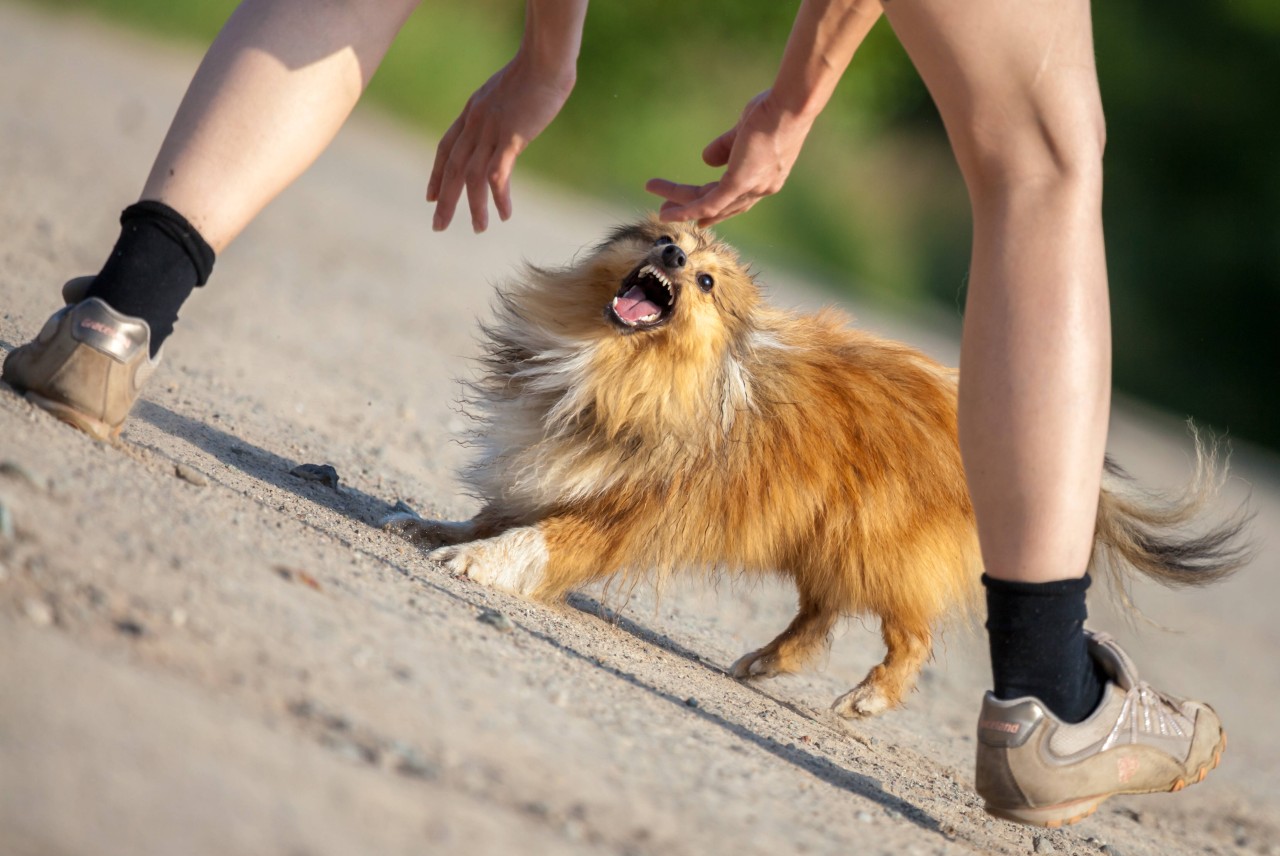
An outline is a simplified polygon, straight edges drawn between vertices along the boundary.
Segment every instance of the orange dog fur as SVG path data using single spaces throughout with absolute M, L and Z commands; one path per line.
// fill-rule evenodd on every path
M 956 373 L 907 346 L 857 331 L 836 310 L 801 316 L 770 307 L 733 249 L 702 229 L 650 220 L 619 229 L 578 263 L 560 270 L 529 268 L 524 281 L 498 293 L 497 321 L 486 328 L 486 372 L 473 389 L 484 427 L 477 433 L 482 452 L 465 477 L 485 505 L 473 520 L 461 523 L 395 516 L 386 525 L 435 550 L 429 556 L 454 573 L 537 600 L 552 601 L 589 582 L 620 574 L 669 574 L 693 569 L 783 575 L 798 588 L 799 614 L 776 639 L 731 666 L 736 678 L 759 678 L 799 670 L 823 652 L 840 617 L 871 614 L 880 618 L 887 656 L 833 706 L 842 716 L 872 715 L 900 703 L 931 652 L 933 632 L 943 615 L 975 602 L 982 570 L 974 519 L 957 442 Z M 1099 562 L 1110 556 L 1170 583 L 1207 581 L 1230 571 L 1244 556 L 1231 545 L 1240 523 L 1192 540 L 1160 535 L 1196 513 L 1208 487 L 1177 503 L 1157 508 L 1104 490 L 1099 516 Z

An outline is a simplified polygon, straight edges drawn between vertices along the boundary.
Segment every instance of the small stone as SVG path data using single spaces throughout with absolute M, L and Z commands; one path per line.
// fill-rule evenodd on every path
M 1123 856 L 1122 850 L 1111 844 L 1103 844 L 1101 847 L 1101 852 L 1107 856 Z
M 571 842 L 578 843 L 584 839 L 586 831 L 584 824 L 577 820 L 570 819 L 566 820 L 562 828 L 562 834 Z
M 864 823 L 868 823 L 872 822 L 872 816 L 869 812 L 865 811 L 859 811 L 856 815 L 856 819 L 860 822 Z
M 698 708 L 700 704 L 699 700 L 694 697 L 690 697 L 685 700 L 685 705 L 691 708 Z
M 1033 852 L 1040 854 L 1051 854 L 1056 852 L 1055 849 L 1046 837 L 1037 834 L 1033 836 Z
M 30 471 L 20 464 L 10 460 L 0 461 L 0 474 L 13 479 L 25 482 L 32 488 L 38 488 L 39 484 Z
M 335 490 L 339 488 L 339 475 L 333 466 L 326 464 L 322 465 L 314 464 L 303 464 L 290 469 L 290 474 L 305 480 L 320 482 Z
M 440 772 L 439 767 L 415 748 L 405 744 L 398 742 L 392 746 L 392 753 L 395 757 L 394 768 L 397 773 L 413 778 L 428 780 L 438 779 Z
M 508 633 L 514 629 L 514 625 L 508 616 L 497 610 L 485 608 L 477 617 L 477 621 L 493 627 L 501 632 Z
M 304 570 L 281 565 L 276 565 L 273 569 L 278 576 L 287 581 L 294 582 L 298 582 L 317 591 L 321 591 L 322 587 L 319 581 L 312 575 Z
M 114 622 L 115 629 L 122 634 L 136 638 L 140 638 L 146 634 L 146 628 L 141 623 L 131 619 L 121 619 Z
M 12 540 L 15 536 L 15 529 L 11 512 L 5 503 L 0 502 L 0 540 Z
M 28 619 L 38 627 L 45 627 L 53 623 L 54 615 L 52 607 L 42 599 L 36 598 L 28 598 L 24 604 L 24 611 Z
M 194 468 L 182 463 L 175 464 L 175 474 L 181 479 L 197 487 L 204 487 L 208 485 L 208 479 L 204 474 Z
M 337 754 L 348 761 L 372 765 L 378 765 L 380 754 L 374 746 L 355 740 L 328 734 L 321 741 L 328 746 Z

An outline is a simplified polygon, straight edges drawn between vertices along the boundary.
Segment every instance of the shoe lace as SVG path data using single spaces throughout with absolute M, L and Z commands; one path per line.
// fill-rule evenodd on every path
M 1143 735 L 1152 735 L 1169 738 L 1184 738 L 1191 735 L 1194 724 L 1181 710 L 1178 700 L 1156 689 L 1146 682 L 1139 680 L 1127 693 L 1117 721 L 1102 744 L 1104 750 L 1121 743 L 1140 743 Z

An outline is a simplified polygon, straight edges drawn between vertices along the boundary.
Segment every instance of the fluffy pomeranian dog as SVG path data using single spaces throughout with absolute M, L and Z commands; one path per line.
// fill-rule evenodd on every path
M 648 220 L 618 229 L 579 261 L 561 270 L 528 268 L 524 280 L 499 291 L 495 321 L 484 328 L 484 372 L 473 388 L 481 454 L 464 476 L 484 507 L 468 522 L 431 521 L 399 514 L 384 523 L 434 551 L 428 555 L 453 573 L 537 600 L 553 601 L 588 583 L 617 575 L 665 575 L 693 570 L 782 575 L 797 586 L 799 612 L 778 638 L 738 659 L 730 669 L 738 678 L 761 678 L 801 669 L 825 650 L 834 625 L 842 616 L 878 616 L 887 656 L 833 706 L 844 717 L 874 714 L 901 703 L 931 651 L 933 633 L 945 614 L 975 603 L 982 570 L 975 523 L 958 446 L 956 373 L 909 347 L 858 331 L 836 310 L 798 316 L 769 306 L 734 250 L 703 229 Z M 1113 470 L 1100 500 L 1095 563 L 1130 567 L 1170 584 L 1201 583 L 1224 576 L 1245 558 L 1236 544 L 1240 521 L 1191 538 L 1176 535 L 1212 491 L 1212 456 L 1197 443 L 1201 485 L 1174 503 L 1126 499 L 1115 489 L 1120 475 Z

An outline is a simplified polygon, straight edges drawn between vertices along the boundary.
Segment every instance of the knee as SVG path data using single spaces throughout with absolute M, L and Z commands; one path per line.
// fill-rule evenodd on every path
M 1100 200 L 1102 187 L 1102 166 L 1105 143 L 1105 122 L 1099 99 L 1086 97 L 1031 104 L 1021 112 L 1008 110 L 1006 104 L 989 111 L 975 111 L 953 137 L 956 153 L 971 194 L 976 197 L 1006 196 L 1011 193 L 1031 192 L 1066 193 L 1093 201 Z

